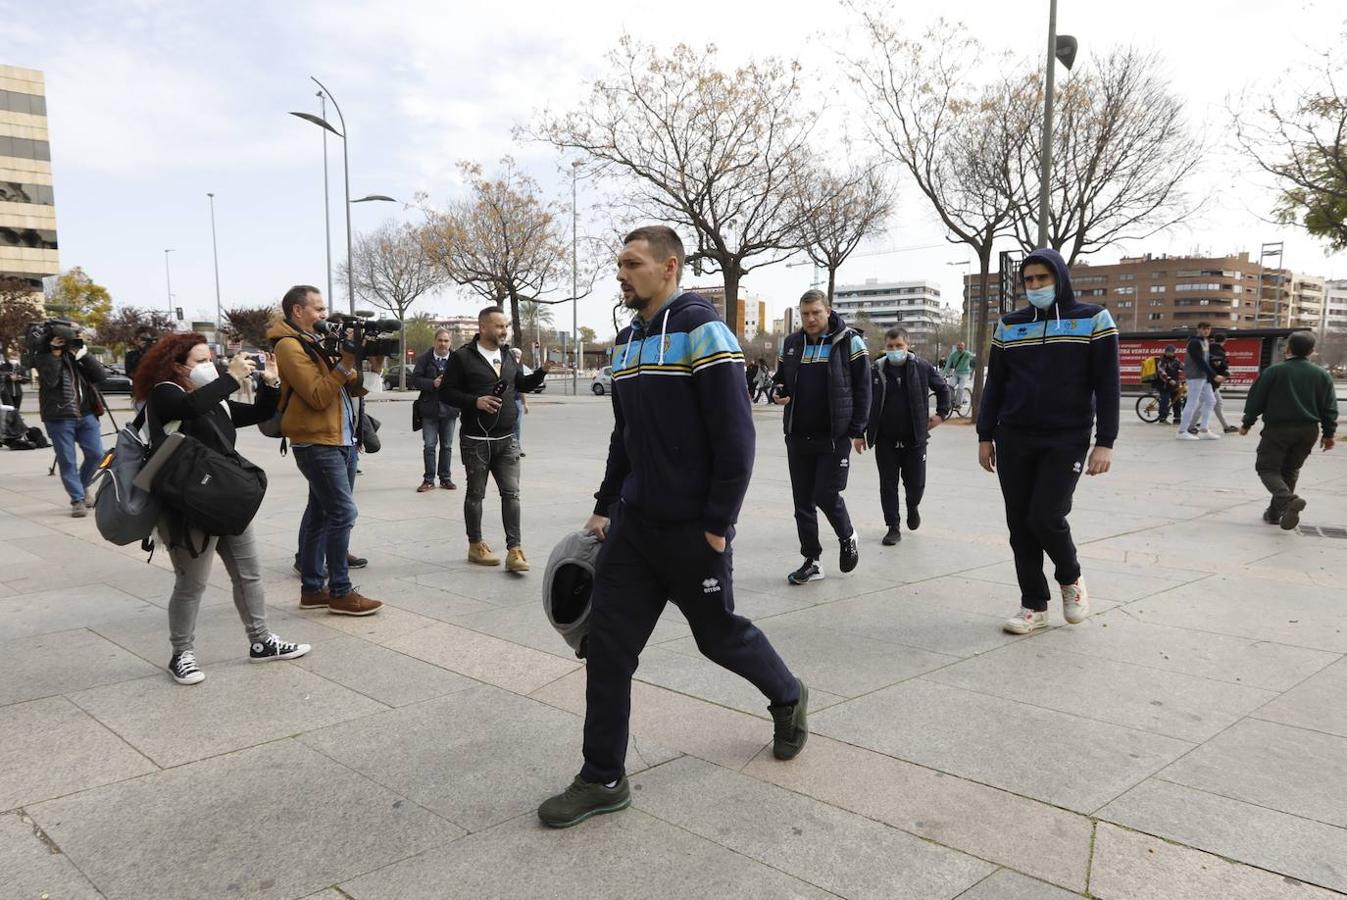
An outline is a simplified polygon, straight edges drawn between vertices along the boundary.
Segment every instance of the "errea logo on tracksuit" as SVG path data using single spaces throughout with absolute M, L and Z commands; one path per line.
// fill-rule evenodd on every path
M 721 585 L 717 578 L 706 578 L 702 583 L 704 594 L 709 594 L 719 592 L 721 591 Z

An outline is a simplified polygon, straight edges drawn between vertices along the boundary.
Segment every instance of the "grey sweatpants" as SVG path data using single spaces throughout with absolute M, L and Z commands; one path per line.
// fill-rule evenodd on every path
M 174 654 L 193 649 L 197 616 L 215 554 L 220 556 L 232 581 L 234 603 L 245 628 L 250 641 L 262 641 L 271 633 L 267 623 L 260 559 L 257 554 L 253 531 L 251 524 L 241 535 L 210 538 L 204 550 L 194 559 L 185 547 L 173 547 L 168 552 L 177 576 L 168 607 L 170 638 Z M 193 542 L 199 541 L 202 535 L 194 533 Z M 161 524 L 161 535 L 167 534 L 167 528 Z

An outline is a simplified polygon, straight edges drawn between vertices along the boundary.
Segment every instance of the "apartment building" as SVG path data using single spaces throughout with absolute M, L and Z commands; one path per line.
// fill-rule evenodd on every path
M 34 293 L 42 293 L 43 279 L 59 273 L 59 263 L 53 183 L 43 75 L 40 71 L 0 65 L 0 277 L 19 279 L 28 285 Z
M 924 280 L 902 281 L 883 281 L 873 277 L 861 284 L 839 285 L 834 288 L 833 308 L 844 319 L 851 323 L 868 318 L 878 333 L 867 337 L 882 339 L 882 332 L 892 326 L 900 326 L 908 331 L 914 343 L 923 344 L 933 341 L 942 321 L 943 312 L 940 290 L 936 284 Z

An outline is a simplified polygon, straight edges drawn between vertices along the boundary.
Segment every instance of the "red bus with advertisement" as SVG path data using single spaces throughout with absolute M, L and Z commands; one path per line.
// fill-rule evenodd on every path
M 1220 329 L 1226 335 L 1225 346 L 1231 374 L 1225 385 L 1236 390 L 1247 390 L 1262 370 L 1283 358 L 1286 338 L 1296 329 L 1276 328 L 1257 329 Z M 1194 332 L 1182 331 L 1119 333 L 1121 380 L 1124 389 L 1143 390 L 1148 386 L 1141 383 L 1140 373 L 1142 361 L 1151 356 L 1162 356 L 1167 345 L 1174 345 L 1180 360 L 1185 357 L 1187 342 Z

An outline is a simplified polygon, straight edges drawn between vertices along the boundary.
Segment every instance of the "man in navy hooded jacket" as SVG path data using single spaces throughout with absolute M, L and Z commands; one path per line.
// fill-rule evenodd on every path
M 1043 573 L 1043 553 L 1053 561 L 1067 623 L 1081 623 L 1089 613 L 1088 597 L 1067 518 L 1080 474 L 1098 475 L 1108 472 L 1119 425 L 1120 400 L 1119 341 L 1115 322 L 1106 308 L 1076 301 L 1065 260 L 1053 249 L 1039 249 L 1022 260 L 1020 273 L 1030 305 L 1001 317 L 993 336 L 987 380 L 978 415 L 979 462 L 985 470 L 999 474 L 1021 596 L 1021 610 L 1003 624 L 1005 630 L 1019 635 L 1047 627 L 1049 588 Z M 1092 423 L 1095 430 L 1093 451 L 1089 448 Z
M 541 804 L 538 817 L 549 827 L 568 827 L 596 814 L 614 812 L 630 805 L 630 789 L 623 769 L 628 740 L 631 682 L 639 657 L 667 601 L 674 602 L 687 619 L 699 650 L 713 661 L 750 681 L 766 696 L 774 723 L 773 755 L 786 760 L 798 754 L 807 739 L 807 690 L 785 665 L 762 632 L 734 611 L 731 574 L 734 527 L 752 474 L 755 440 L 743 355 L 737 340 L 706 299 L 679 289 L 685 249 L 674 230 L 663 226 L 648 226 L 628 234 L 617 264 L 624 305 L 636 313 L 630 326 L 619 331 L 613 351 L 613 428 L 604 477 L 586 530 L 602 540 L 591 594 L 583 768 L 568 789 Z

